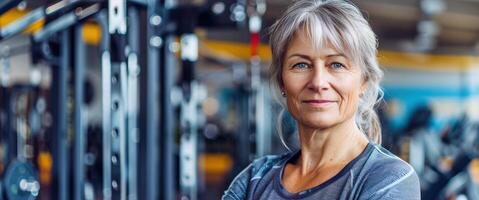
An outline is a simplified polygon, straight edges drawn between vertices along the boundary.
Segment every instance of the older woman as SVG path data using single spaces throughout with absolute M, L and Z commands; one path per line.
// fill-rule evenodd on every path
M 224 195 L 222 199 L 269 199 L 274 200 L 287 199 L 420 199 L 420 190 L 418 178 L 412 167 L 380 146 L 381 136 L 379 121 L 373 108 L 382 95 L 379 84 L 383 74 L 376 61 L 377 45 L 376 37 L 357 7 L 345 1 L 335 0 L 297 0 L 272 27 L 270 40 L 273 57 L 271 68 L 272 84 L 280 103 L 287 108 L 297 123 L 300 145 L 300 150 L 277 156 L 266 156 L 255 161 L 236 177 Z

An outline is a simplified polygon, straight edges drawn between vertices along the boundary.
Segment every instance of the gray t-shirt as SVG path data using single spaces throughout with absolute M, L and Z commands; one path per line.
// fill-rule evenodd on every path
M 298 193 L 291 193 L 286 190 L 281 183 L 281 179 L 284 167 L 287 162 L 295 159 L 300 155 L 299 151 L 289 153 L 279 156 L 266 156 L 256 160 L 238 175 L 233 181 L 222 197 L 223 200 L 275 200 L 292 199 L 311 200 L 324 199 L 331 200 L 335 199 L 346 200 L 372 200 L 376 199 L 387 200 L 413 200 L 420 199 L 420 189 L 419 180 L 414 170 L 411 166 L 380 146 L 370 143 L 361 154 L 349 163 L 335 176 L 323 183 L 314 187 Z

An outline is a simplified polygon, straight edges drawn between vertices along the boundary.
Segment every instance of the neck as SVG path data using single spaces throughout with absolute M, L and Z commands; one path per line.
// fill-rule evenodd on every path
M 301 147 L 301 155 L 297 162 L 303 174 L 307 174 L 311 172 L 316 171 L 329 166 L 348 163 L 362 152 L 368 143 L 368 139 L 359 129 L 356 125 L 354 119 L 351 119 L 336 126 L 325 129 L 317 129 L 298 124 L 299 135 Z

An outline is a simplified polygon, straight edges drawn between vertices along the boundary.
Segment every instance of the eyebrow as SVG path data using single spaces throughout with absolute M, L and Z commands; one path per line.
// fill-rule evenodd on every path
M 338 57 L 338 56 L 347 58 L 346 55 L 345 55 L 341 53 L 339 53 L 335 54 L 328 55 L 325 57 Z
M 310 59 L 310 57 L 306 55 L 300 54 L 294 54 L 290 55 L 286 58 L 288 59 L 292 57 L 296 57 L 294 56 L 299 57 L 306 59 Z
M 292 57 L 296 57 L 294 56 L 306 59 L 310 59 L 310 56 L 309 56 L 302 54 L 293 54 L 291 55 L 290 55 L 286 58 L 288 59 Z M 325 56 L 329 58 L 330 57 L 342 57 L 347 58 L 344 54 L 340 53 L 335 53 L 337 54 L 332 54 Z

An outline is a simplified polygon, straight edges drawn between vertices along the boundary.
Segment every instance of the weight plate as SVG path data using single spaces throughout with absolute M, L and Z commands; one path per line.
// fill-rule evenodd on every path
M 4 187 L 4 191 L 8 200 L 31 200 L 35 199 L 39 192 L 33 193 L 27 191 L 21 190 L 20 185 L 21 180 L 25 180 L 30 182 L 36 181 L 38 185 L 38 177 L 37 173 L 31 164 L 24 162 L 17 161 L 13 161 L 8 167 L 3 181 Z

